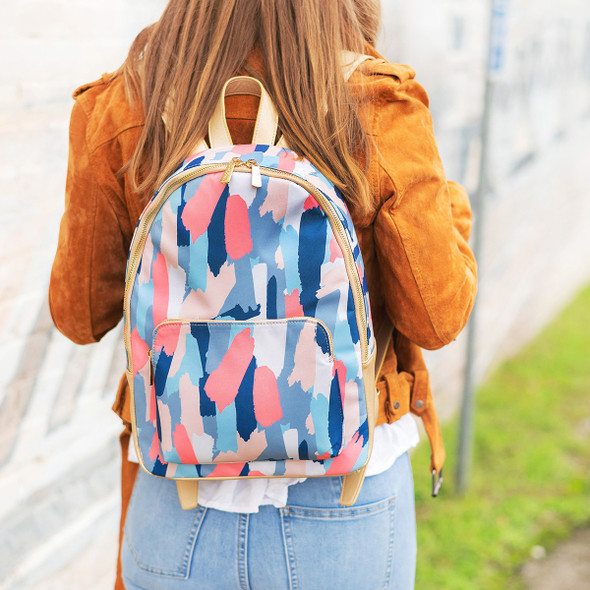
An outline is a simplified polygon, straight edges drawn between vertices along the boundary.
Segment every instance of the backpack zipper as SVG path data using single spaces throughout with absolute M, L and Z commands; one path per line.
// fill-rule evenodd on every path
M 334 349 L 333 336 L 325 322 L 317 318 L 308 316 L 295 316 L 287 318 L 261 319 L 242 320 L 238 322 L 245 325 L 277 324 L 291 322 L 309 322 L 317 324 L 322 327 L 326 335 L 329 346 L 329 356 L 334 360 Z M 201 319 L 191 320 L 179 318 L 169 318 L 154 327 L 154 333 L 159 328 L 171 324 L 179 324 L 183 325 L 196 323 L 207 324 L 234 324 L 234 320 L 222 319 Z M 153 345 L 148 351 L 148 357 L 151 363 Z M 150 379 L 153 379 L 153 375 L 150 375 Z M 151 386 L 153 381 L 149 381 Z M 155 338 L 152 335 L 152 340 Z
M 171 194 L 184 183 L 209 173 L 225 172 L 221 180 L 226 185 L 235 171 L 250 172 L 255 182 L 255 175 L 263 174 L 270 177 L 286 179 L 296 183 L 314 196 L 327 216 L 345 257 L 345 265 L 353 291 L 357 324 L 362 327 L 359 334 L 361 349 L 361 358 L 364 365 L 369 359 L 365 303 L 360 278 L 357 271 L 351 245 L 343 225 L 333 206 L 320 190 L 304 179 L 294 174 L 261 166 L 254 160 L 245 162 L 238 158 L 234 158 L 229 162 L 202 165 L 192 168 L 169 179 L 163 186 L 144 212 L 132 240 L 129 258 L 124 294 L 125 325 L 124 338 L 128 361 L 128 368 L 132 373 L 132 364 L 130 350 L 130 326 L 127 315 L 130 303 L 131 290 L 137 271 L 137 264 L 150 228 L 159 211 Z

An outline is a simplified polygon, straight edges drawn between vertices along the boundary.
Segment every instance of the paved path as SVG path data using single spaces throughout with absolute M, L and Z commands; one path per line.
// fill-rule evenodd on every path
M 558 546 L 550 555 L 543 559 L 527 563 L 523 569 L 523 576 L 528 590 L 584 590 L 590 588 L 590 527 L 575 532 L 572 537 Z

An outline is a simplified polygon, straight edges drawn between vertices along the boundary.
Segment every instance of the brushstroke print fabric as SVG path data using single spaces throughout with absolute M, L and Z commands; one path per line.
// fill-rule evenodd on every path
M 152 474 L 177 478 L 336 475 L 351 472 L 366 463 L 368 455 L 368 425 L 362 365 L 374 348 L 368 298 L 359 246 L 346 206 L 330 182 L 312 165 L 285 148 L 252 145 L 210 150 L 189 158 L 144 211 L 131 248 L 125 312 L 128 361 L 133 386 L 135 434 L 142 464 Z M 203 167 L 233 160 L 256 162 L 262 169 L 262 188 L 253 187 L 252 175 L 245 168 L 234 171 L 227 185 L 221 182 L 225 166 L 210 171 Z

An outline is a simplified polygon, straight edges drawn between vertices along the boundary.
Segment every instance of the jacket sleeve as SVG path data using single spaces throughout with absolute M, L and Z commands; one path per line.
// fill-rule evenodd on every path
M 70 138 L 66 193 L 65 211 L 61 221 L 57 251 L 52 269 L 49 290 L 49 302 L 53 320 L 56 326 L 63 334 L 76 343 L 84 344 L 98 341 L 108 331 L 117 325 L 122 316 L 124 281 L 128 242 L 121 228 L 121 210 L 112 194 L 114 187 L 121 186 L 111 165 L 102 166 L 98 171 L 93 159 L 95 154 L 89 149 L 87 139 L 88 118 L 81 105 L 77 101 L 73 108 L 70 124 Z
M 474 302 L 476 290 L 476 261 L 467 243 L 471 227 L 471 213 L 467 194 L 457 183 L 447 182 L 436 146 L 426 92 L 410 77 L 404 81 L 391 79 L 388 93 L 378 112 L 379 121 L 378 150 L 381 168 L 383 202 L 375 219 L 375 242 L 381 275 L 382 290 L 386 299 L 387 310 L 396 328 L 413 342 L 426 349 L 437 349 L 452 341 L 465 325 Z

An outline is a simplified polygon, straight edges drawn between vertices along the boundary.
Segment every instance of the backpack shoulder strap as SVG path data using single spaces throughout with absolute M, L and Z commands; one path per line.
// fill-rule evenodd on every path
M 340 62 L 343 75 L 346 81 L 348 81 L 354 72 L 360 65 L 366 61 L 374 58 L 371 56 L 363 54 L 359 54 L 345 50 L 341 54 Z
M 359 54 L 345 50 L 341 52 L 340 63 L 344 79 L 348 81 L 356 69 L 367 60 L 374 59 L 371 56 L 363 54 Z M 289 148 L 285 141 L 284 136 L 282 136 L 276 145 L 280 147 Z

